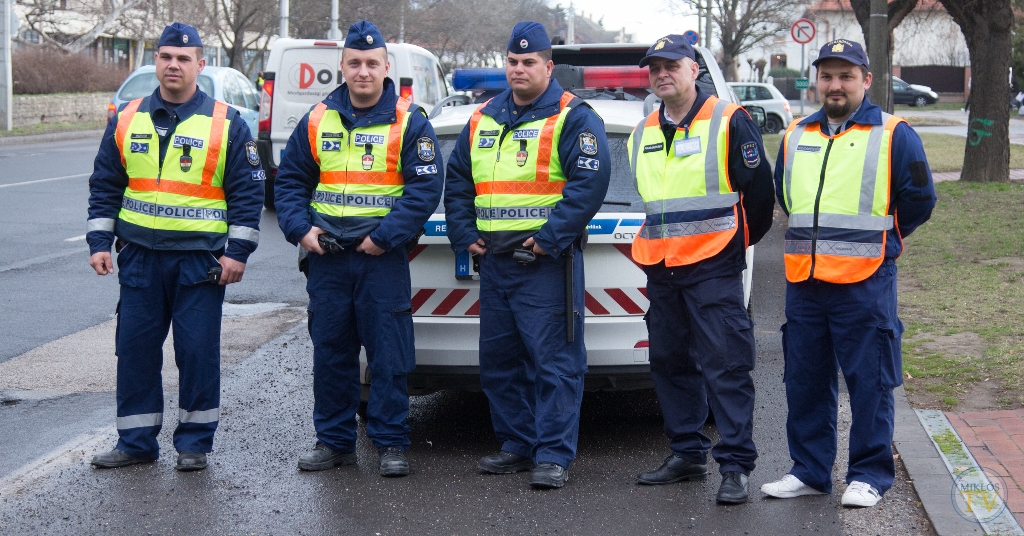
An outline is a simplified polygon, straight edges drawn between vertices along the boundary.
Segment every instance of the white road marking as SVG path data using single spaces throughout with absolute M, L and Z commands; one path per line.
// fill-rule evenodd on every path
M 34 180 L 0 185 L 0 188 L 2 188 L 48 182 L 61 180 L 82 178 L 90 176 L 92 173 L 82 173 L 80 174 L 70 175 L 66 176 L 43 179 Z
M 67 242 L 72 242 L 84 240 L 87 236 L 85 234 L 77 236 L 68 238 L 63 241 Z

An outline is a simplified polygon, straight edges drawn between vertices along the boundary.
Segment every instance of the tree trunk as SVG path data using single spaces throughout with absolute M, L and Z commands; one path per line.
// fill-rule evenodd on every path
M 972 91 L 969 114 L 968 133 L 961 180 L 981 182 L 1009 182 L 1009 78 L 1011 30 L 1014 17 L 1009 0 L 939 0 L 957 23 L 965 36 L 971 61 Z
M 876 96 L 871 99 L 873 103 L 879 106 L 888 113 L 892 113 L 894 108 L 894 99 L 891 81 L 892 57 L 894 46 L 893 31 L 916 6 L 919 0 L 888 0 L 887 6 L 888 32 L 887 49 L 885 60 L 884 70 L 872 66 L 871 73 L 885 72 L 884 78 L 874 73 L 873 88 L 877 92 L 884 88 L 886 96 L 882 99 Z M 862 30 L 866 46 L 869 42 L 870 28 L 871 0 L 851 0 L 851 6 Z M 874 58 L 869 44 L 865 50 Z

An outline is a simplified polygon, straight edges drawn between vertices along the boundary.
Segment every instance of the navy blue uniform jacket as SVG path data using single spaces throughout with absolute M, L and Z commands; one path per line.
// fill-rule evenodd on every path
M 558 149 L 562 169 L 567 181 L 562 192 L 563 198 L 557 202 L 544 225 L 537 231 L 486 233 L 479 232 L 476 225 L 476 213 L 474 204 L 476 193 L 470 154 L 468 124 L 462 131 L 450 156 L 445 191 L 445 207 L 448 235 L 453 251 L 460 252 L 483 236 L 490 253 L 507 253 L 522 247 L 523 242 L 532 235 L 537 245 L 550 255 L 558 256 L 581 234 L 603 203 L 609 183 L 611 159 L 603 121 L 588 105 L 579 105 L 570 110 L 563 124 Z M 512 131 L 519 124 L 549 117 L 560 113 L 559 103 L 564 91 L 557 81 L 552 79 L 546 91 L 516 114 L 511 89 L 495 96 L 481 111 Z M 589 131 L 597 137 L 597 154 L 591 155 L 582 152 L 579 134 Z M 580 159 L 595 159 L 599 164 L 585 167 Z
M 746 269 L 744 239 L 744 232 L 748 232 L 750 245 L 756 244 L 770 230 L 774 208 L 774 191 L 771 177 L 771 168 L 764 150 L 759 127 L 746 112 L 732 114 L 729 126 L 728 171 L 732 189 L 742 194 L 742 209 L 746 218 L 740 218 L 738 231 L 728 245 L 715 256 L 690 265 L 667 267 L 662 263 L 643 267 L 650 280 L 682 285 L 691 284 L 717 277 L 732 276 Z M 678 126 L 688 126 L 710 96 L 698 88 L 694 105 Z M 662 129 L 666 138 L 665 151 L 671 150 L 673 138 L 678 128 L 665 120 L 663 104 L 659 112 Z M 756 155 L 750 153 L 750 144 L 754 144 Z M 743 149 L 746 144 L 747 157 Z
M 278 170 L 275 188 L 275 204 L 278 214 L 279 225 L 288 241 L 296 245 L 315 224 L 345 243 L 352 244 L 368 235 L 374 244 L 383 249 L 388 250 L 403 244 L 416 236 L 439 203 L 443 184 L 443 164 L 434 132 L 421 108 L 416 105 L 409 108 L 410 117 L 404 137 L 400 161 L 405 184 L 403 193 L 386 216 L 382 218 L 325 218 L 315 214 L 310 205 L 313 194 L 319 182 L 320 166 L 313 158 L 308 141 L 308 112 L 299 122 L 289 139 Z M 380 99 L 365 116 L 357 120 L 349 96 L 347 83 L 336 89 L 322 102 L 340 114 L 344 127 L 351 132 L 355 128 L 397 122 L 396 108 L 397 98 L 392 80 L 385 79 L 383 93 Z M 417 151 L 417 139 L 428 136 L 434 143 L 434 157 L 424 161 Z M 355 223 L 342 227 L 342 220 Z
M 252 142 L 251 132 L 245 121 L 230 106 L 227 115 L 230 126 L 223 181 L 227 210 L 227 222 L 230 227 L 239 226 L 258 230 L 263 206 L 264 174 L 257 158 L 255 165 L 247 157 L 246 145 Z M 106 218 L 117 220 L 128 179 L 115 139 L 118 118 L 116 116 L 109 121 L 94 163 L 94 171 L 90 179 L 89 219 Z M 188 118 L 208 100 L 213 99 L 198 89 L 193 97 L 170 112 L 166 108 L 158 87 L 150 97 L 150 110 L 140 108 L 139 112 L 149 112 L 155 125 L 168 128 L 167 135 L 160 137 L 160 161 L 161 167 L 176 125 Z M 230 238 L 224 254 L 234 260 L 244 263 L 257 246 L 257 242 L 238 238 Z M 91 254 L 110 250 L 115 238 L 114 233 L 109 231 L 91 231 L 86 234 Z
M 885 255 L 888 262 L 901 254 L 903 247 L 902 238 L 908 236 L 920 225 L 928 220 L 936 203 L 936 194 L 922 143 L 917 133 L 907 123 L 900 123 L 894 130 L 891 148 L 891 200 L 888 213 L 894 216 L 897 232 L 888 232 Z M 882 125 L 882 109 L 871 103 L 866 97 L 850 121 L 863 125 Z M 774 176 L 778 203 L 788 215 L 783 191 L 784 169 L 784 144 L 780 144 Z M 820 123 L 822 132 L 829 132 L 826 115 L 823 108 L 802 120 L 798 124 Z

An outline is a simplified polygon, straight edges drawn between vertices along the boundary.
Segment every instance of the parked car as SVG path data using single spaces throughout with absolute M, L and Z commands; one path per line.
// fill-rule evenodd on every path
M 257 121 L 259 102 L 259 96 L 254 83 L 237 70 L 227 67 L 206 66 L 197 77 L 197 84 L 202 91 L 217 100 L 223 101 L 238 111 L 239 115 L 246 121 L 255 140 L 257 133 Z M 119 88 L 108 107 L 108 120 L 116 115 L 117 111 L 126 103 L 135 99 L 149 96 L 160 85 L 153 65 L 141 67 L 132 73 Z
M 265 68 L 258 125 L 257 146 L 267 178 L 265 182 L 265 207 L 273 211 L 273 194 L 276 175 L 282 152 L 297 123 L 314 105 L 322 100 L 342 82 L 341 68 L 341 55 L 344 41 L 282 38 L 274 42 Z M 390 66 L 388 77 L 393 80 L 396 93 L 429 110 L 449 96 L 444 74 L 437 57 L 422 47 L 405 43 L 388 43 L 387 48 Z
M 764 108 L 767 115 L 762 132 L 768 134 L 774 134 L 783 130 L 793 121 L 793 117 L 788 100 L 784 96 L 774 85 L 764 83 L 744 82 L 732 82 L 728 84 L 735 92 L 744 106 L 752 105 Z
M 646 275 L 631 255 L 631 245 L 645 218 L 643 201 L 637 192 L 629 166 L 627 140 L 634 127 L 660 103 L 650 90 L 647 69 L 636 67 L 650 45 L 618 44 L 554 46 L 554 76 L 565 89 L 584 99 L 603 118 L 611 151 L 611 181 L 604 205 L 588 226 L 589 242 L 586 251 L 585 339 L 589 371 L 585 379 L 586 390 L 625 390 L 651 387 L 647 332 L 643 317 L 650 304 L 646 296 Z M 417 367 L 408 377 L 410 394 L 419 395 L 443 389 L 479 389 L 479 275 L 468 252 L 452 253 L 442 203 L 425 225 L 425 234 L 409 255 Z M 475 103 L 445 107 L 439 104 L 429 114 L 439 142 L 439 151 L 447 163 L 459 135 L 482 99 L 507 86 L 504 69 L 456 69 L 453 78 L 454 89 L 479 95 Z M 697 48 L 700 74 L 696 83 L 706 92 L 734 101 L 724 79 L 709 50 Z M 361 379 L 367 394 L 369 380 L 364 353 L 361 357 Z M 749 299 L 751 268 L 744 273 L 745 299 Z M 747 267 L 752 267 L 754 247 L 747 250 Z
M 930 87 L 913 84 L 909 84 L 899 78 L 894 76 L 892 82 L 895 104 L 905 104 L 918 107 L 936 103 L 938 100 L 938 95 Z

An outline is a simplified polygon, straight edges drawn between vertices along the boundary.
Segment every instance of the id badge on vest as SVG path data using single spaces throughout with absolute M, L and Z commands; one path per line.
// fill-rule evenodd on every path
M 674 140 L 673 144 L 675 157 L 683 157 L 701 153 L 701 145 L 700 136 L 688 137 L 687 138 Z

